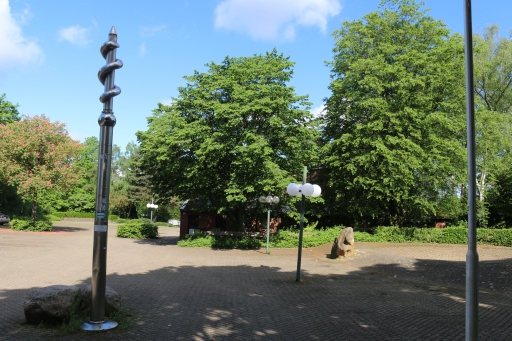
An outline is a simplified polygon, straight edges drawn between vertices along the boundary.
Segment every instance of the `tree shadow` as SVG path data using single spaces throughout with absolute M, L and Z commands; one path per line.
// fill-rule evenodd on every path
M 179 236 L 162 236 L 160 237 L 149 239 L 136 239 L 134 243 L 148 245 L 164 246 L 173 245 L 177 245 L 177 244 L 179 240 Z
M 52 227 L 52 228 L 54 232 L 77 232 L 86 231 L 91 230 L 86 228 L 73 227 L 55 226 Z
M 322 275 L 304 265 L 300 283 L 295 282 L 295 272 L 272 266 L 170 266 L 136 274 L 109 274 L 106 283 L 121 294 L 123 306 L 132 311 L 134 326 L 128 330 L 86 335 L 88 339 L 137 340 L 324 340 L 462 340 L 464 336 L 465 312 L 464 286 L 454 285 L 444 276 L 442 268 L 453 269 L 458 277 L 459 262 L 420 260 L 412 267 L 393 263 L 346 267 L 341 264 Z M 479 340 L 508 340 L 512 332 L 512 307 L 509 295 L 481 289 L 479 301 Z M 30 289 L 0 291 L 0 330 L 4 331 L 1 340 L 44 339 L 39 329 L 23 323 L 23 299 Z M 66 336 L 66 340 L 83 339 L 84 335 Z M 81 285 L 90 284 L 90 278 L 83 278 Z M 435 269 L 441 273 L 424 276 Z M 316 263 L 322 268 L 327 260 Z M 509 281 L 506 288 L 511 288 Z
M 0 225 L 0 231 L 4 231 L 12 229 L 11 228 L 10 224 L 3 224 L 5 225 Z
M 9 231 L 23 233 L 29 232 L 33 233 L 48 234 L 56 233 L 71 232 L 77 232 L 86 231 L 90 229 L 77 227 L 53 226 L 52 229 L 54 231 L 43 231 L 39 232 L 33 231 L 23 231 L 11 230 L 11 226 L 9 225 L 0 225 L 0 232 L 7 232 Z

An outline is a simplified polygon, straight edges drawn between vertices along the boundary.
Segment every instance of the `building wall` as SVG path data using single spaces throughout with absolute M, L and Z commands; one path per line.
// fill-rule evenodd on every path
M 216 214 L 207 212 L 182 211 L 180 215 L 180 238 L 184 237 L 188 233 L 190 228 L 197 228 L 203 230 L 211 230 L 215 228 L 216 220 Z M 197 224 L 197 226 L 192 226 Z

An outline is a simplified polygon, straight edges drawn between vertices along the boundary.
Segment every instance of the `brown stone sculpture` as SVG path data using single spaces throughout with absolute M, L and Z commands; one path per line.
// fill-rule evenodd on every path
M 347 227 L 341 230 L 341 234 L 335 239 L 331 251 L 331 258 L 334 259 L 338 257 L 338 256 L 342 256 L 347 257 L 349 251 L 352 255 L 354 251 L 354 235 L 352 227 Z

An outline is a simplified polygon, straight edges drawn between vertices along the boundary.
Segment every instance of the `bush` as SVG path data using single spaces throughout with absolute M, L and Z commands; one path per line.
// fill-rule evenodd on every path
M 50 232 L 53 231 L 52 226 L 52 222 L 50 221 L 37 221 L 17 219 L 15 219 L 11 221 L 11 230 L 24 231 L 44 232 L 46 231 Z
M 336 227 L 318 230 L 314 230 L 313 232 L 303 235 L 303 248 L 314 247 L 328 243 L 332 243 L 336 237 L 340 236 L 341 229 L 344 227 Z M 299 232 L 292 231 L 280 230 L 270 238 L 270 246 L 276 248 L 292 248 L 298 246 L 299 238 Z
M 118 226 L 116 235 L 117 237 L 142 239 L 147 238 L 154 238 L 158 237 L 158 227 L 150 222 L 138 221 L 131 221 L 131 222 Z

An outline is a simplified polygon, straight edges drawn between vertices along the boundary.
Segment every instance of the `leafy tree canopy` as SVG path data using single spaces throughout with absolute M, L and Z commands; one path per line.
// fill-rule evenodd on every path
M 38 196 L 45 191 L 50 191 L 56 188 L 64 191 L 68 190 L 79 181 L 81 174 L 80 168 L 74 166 L 83 147 L 80 143 L 71 139 L 68 134 L 64 124 L 57 122 L 52 122 L 44 116 L 24 117 L 21 121 L 8 124 L 0 129 L 0 176 L 10 185 L 15 185 L 21 195 L 32 201 L 32 219 L 36 219 Z
M 13 104 L 6 99 L 6 94 L 4 93 L 0 95 L 0 124 L 2 124 L 11 123 L 15 121 L 19 121 L 21 119 L 20 114 L 17 109 L 20 106 L 17 104 Z
M 333 199 L 347 207 L 356 220 L 373 220 L 382 224 L 401 224 L 406 220 L 419 220 L 436 213 L 435 203 L 438 197 L 452 193 L 453 187 L 465 170 L 463 143 L 465 128 L 464 123 L 463 44 L 460 36 L 450 34 L 443 23 L 427 15 L 418 4 L 410 0 L 389 0 L 382 2 L 380 10 L 367 14 L 362 19 L 343 23 L 341 28 L 335 32 L 334 60 L 328 64 L 331 68 L 331 96 L 327 98 L 324 135 L 326 162 L 329 167 L 330 186 L 337 189 Z
M 512 118 L 511 114 L 512 102 L 512 40 L 498 36 L 499 28 L 496 24 L 484 29 L 483 35 L 475 34 L 473 38 L 475 45 L 474 68 L 475 76 L 476 131 L 477 185 L 480 201 L 484 201 L 486 189 L 489 183 L 489 177 L 498 174 L 510 165 L 506 161 L 512 147 Z
M 203 198 L 210 203 L 210 207 L 229 214 L 231 208 L 238 210 L 237 220 L 239 227 L 243 226 L 246 205 L 263 194 L 274 193 L 281 197 L 288 182 L 294 180 L 294 175 L 300 176 L 303 165 L 312 165 L 317 157 L 316 141 L 318 133 L 311 120 L 309 97 L 295 94 L 295 89 L 287 84 L 292 78 L 294 63 L 275 50 L 267 54 L 239 58 L 227 57 L 219 64 L 213 62 L 207 65 L 208 72 L 195 71 L 193 75 L 184 77 L 188 83 L 178 89 L 180 95 L 168 106 L 160 104 L 148 120 L 149 124 L 148 130 L 137 134 L 146 171 L 152 175 L 153 191 L 164 194 L 171 193 L 182 198 Z

